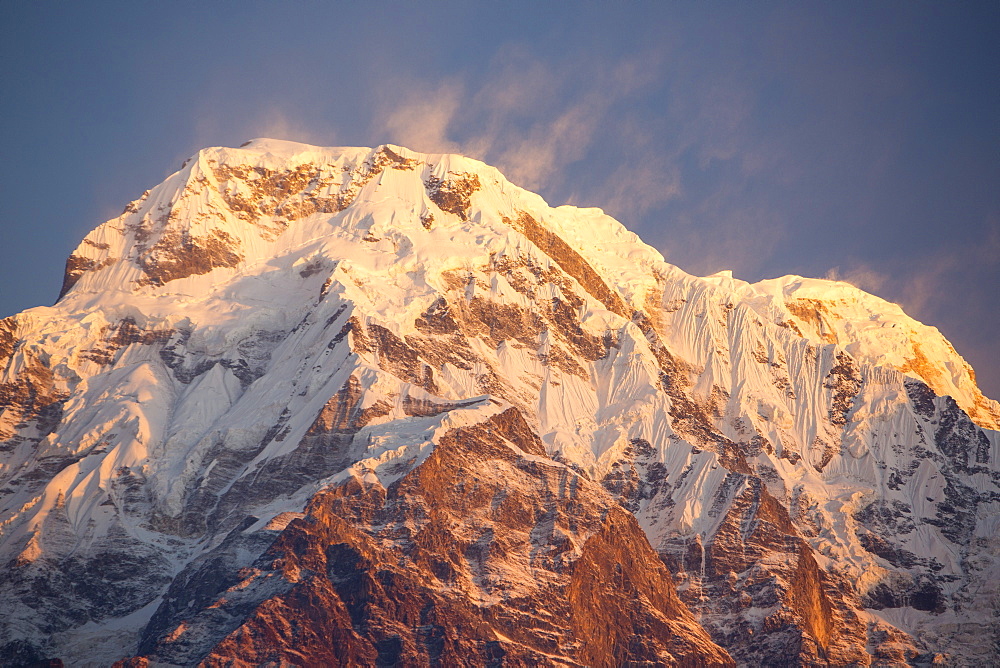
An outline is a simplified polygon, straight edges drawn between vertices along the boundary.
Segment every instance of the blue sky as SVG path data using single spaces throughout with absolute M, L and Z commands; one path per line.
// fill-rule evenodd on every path
M 725 268 L 750 281 L 791 273 L 842 278 L 903 306 L 914 317 L 939 327 L 976 369 L 986 394 L 1000 398 L 1000 308 L 1000 3 L 992 2 L 699 3 L 679 2 L 585 3 L 335 3 L 85 3 L 9 2 L 0 7 L 0 132 L 4 158 L 0 163 L 0 317 L 54 300 L 61 283 L 63 262 L 85 233 L 164 178 L 203 145 L 238 145 L 251 137 L 270 136 L 328 145 L 373 145 L 391 141 L 419 150 L 461 151 L 500 167 L 512 181 L 541 193 L 550 202 L 603 207 L 686 271 L 705 275 Z

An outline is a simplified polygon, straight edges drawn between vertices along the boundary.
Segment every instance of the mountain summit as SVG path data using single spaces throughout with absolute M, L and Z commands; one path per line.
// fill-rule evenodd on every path
M 991 611 L 1000 593 L 1000 404 L 981 395 L 971 369 L 937 330 L 849 284 L 790 276 L 749 285 L 724 272 L 701 279 L 680 270 L 599 209 L 554 208 L 483 163 L 457 155 L 422 155 L 397 146 L 331 149 L 260 138 L 237 148 L 205 148 L 169 178 L 90 233 L 69 258 L 60 301 L 0 321 L 0 608 L 0 660 L 12 666 L 58 657 L 78 665 L 473 665 L 875 665 L 989 661 L 1000 644 Z

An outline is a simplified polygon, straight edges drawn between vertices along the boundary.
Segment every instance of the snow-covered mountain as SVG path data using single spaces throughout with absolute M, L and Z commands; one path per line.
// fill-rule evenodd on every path
M 69 259 L 61 300 L 0 321 L 0 641 L 4 666 L 58 657 L 77 665 L 513 665 L 881 665 L 995 661 L 1000 640 L 993 614 L 1000 596 L 1000 404 L 981 395 L 971 369 L 938 331 L 846 283 L 790 276 L 750 285 L 724 273 L 702 278 L 686 274 L 598 209 L 552 207 L 480 162 L 455 155 L 423 155 L 400 147 L 326 148 L 257 139 L 239 148 L 205 148 L 165 181 L 89 234 Z

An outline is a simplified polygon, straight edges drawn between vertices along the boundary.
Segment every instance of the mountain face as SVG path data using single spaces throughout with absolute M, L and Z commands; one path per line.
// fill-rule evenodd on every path
M 75 665 L 680 665 L 912 665 L 995 662 L 1000 641 L 994 611 L 1000 598 L 1000 404 L 981 395 L 972 371 L 937 330 L 908 318 L 898 307 L 843 283 L 791 276 L 750 285 L 724 273 L 702 278 L 681 271 L 600 210 L 550 206 L 482 163 L 455 155 L 422 155 L 395 146 L 339 149 L 257 139 L 238 149 L 209 148 L 88 235 L 69 259 L 60 301 L 0 321 L 0 626 L 0 663 L 14 666 L 57 657 Z

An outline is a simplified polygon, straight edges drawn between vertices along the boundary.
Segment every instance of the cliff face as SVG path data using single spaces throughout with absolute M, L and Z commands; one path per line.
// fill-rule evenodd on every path
M 941 336 L 881 300 L 845 284 L 792 277 L 750 285 L 725 275 L 697 278 L 680 271 L 599 210 L 548 206 L 483 164 L 457 156 L 416 154 L 401 148 L 329 149 L 260 139 L 241 149 L 208 149 L 87 237 L 69 260 L 62 300 L 0 322 L 0 605 L 12 612 L 0 624 L 0 656 L 13 665 L 56 656 L 83 663 L 171 664 L 428 665 L 753 665 L 919 663 L 943 652 L 958 661 L 986 660 L 992 650 L 990 603 L 997 594 L 998 406 L 978 393 L 970 370 Z
M 637 524 L 600 486 L 544 456 L 541 443 L 515 408 L 496 413 L 487 408 L 470 410 L 494 414 L 481 422 L 445 432 L 424 463 L 386 488 L 377 479 L 354 476 L 313 496 L 302 517 L 293 519 L 235 583 L 217 578 L 216 555 L 209 554 L 181 576 L 147 629 L 139 650 L 151 660 L 183 665 L 204 660 L 207 665 L 228 665 L 236 659 L 255 665 L 282 661 L 300 665 L 621 665 L 628 662 L 650 662 L 660 665 L 733 665 L 726 652 L 714 644 L 678 598 L 669 573 L 648 544 Z M 218 551 L 231 555 L 232 544 Z

